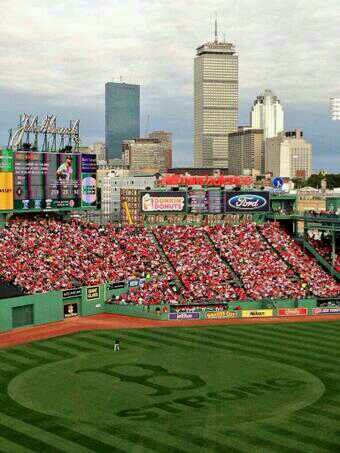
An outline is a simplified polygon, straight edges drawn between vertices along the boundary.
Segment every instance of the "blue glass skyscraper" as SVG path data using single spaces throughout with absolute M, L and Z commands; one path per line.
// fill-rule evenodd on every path
M 123 83 L 109 82 L 105 84 L 105 135 L 107 154 L 106 159 L 121 158 L 122 152 L 122 141 L 140 137 L 140 86 Z

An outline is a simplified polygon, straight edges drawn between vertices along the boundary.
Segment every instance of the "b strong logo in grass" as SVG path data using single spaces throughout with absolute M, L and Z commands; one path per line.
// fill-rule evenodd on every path
M 50 364 L 29 370 L 12 380 L 8 388 L 9 395 L 20 404 L 36 411 L 74 421 L 108 426 L 123 423 L 148 423 L 163 422 L 182 427 L 186 424 L 199 423 L 216 425 L 233 424 L 273 417 L 295 411 L 314 402 L 322 395 L 324 388 L 320 380 L 303 370 L 274 362 L 246 357 L 231 353 L 211 352 L 195 350 L 182 352 L 177 349 L 157 348 L 154 352 L 130 351 L 98 353 L 82 355 L 77 358 Z

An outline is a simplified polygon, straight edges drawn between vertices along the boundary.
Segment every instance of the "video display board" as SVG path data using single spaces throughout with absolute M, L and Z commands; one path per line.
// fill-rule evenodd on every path
M 96 206 L 96 156 L 91 154 L 49 153 L 43 153 L 27 151 L 21 151 L 13 152 L 8 149 L 5 154 L 1 152 L 0 177 L 0 183 L 6 177 L 8 187 L 11 191 L 12 203 L 2 203 L 0 198 L 0 209 L 30 210 L 67 209 L 78 209 Z M 12 153 L 11 161 L 7 153 Z
M 208 213 L 209 211 L 209 200 L 208 191 L 205 189 L 195 189 L 193 190 L 188 190 L 188 211 L 191 213 Z
M 223 212 L 223 193 L 221 189 L 217 188 L 218 189 L 196 189 L 188 190 L 188 212 L 193 213 L 213 213 L 217 214 Z

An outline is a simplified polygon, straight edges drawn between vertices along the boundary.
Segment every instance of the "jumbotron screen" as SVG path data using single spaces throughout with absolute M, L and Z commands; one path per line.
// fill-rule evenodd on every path
M 3 181 L 8 185 L 7 190 L 12 192 L 12 209 L 18 210 L 61 209 L 70 209 L 91 207 L 96 205 L 96 156 L 91 154 L 49 153 L 43 153 L 27 151 L 12 152 L 12 165 L 0 166 L 0 171 Z M 8 194 L 6 206 L 0 201 L 0 209 L 9 209 L 10 200 Z M 7 172 L 7 178 L 4 177 Z

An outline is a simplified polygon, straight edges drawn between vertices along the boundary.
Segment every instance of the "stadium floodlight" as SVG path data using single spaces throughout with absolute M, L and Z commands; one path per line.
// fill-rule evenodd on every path
M 330 99 L 330 115 L 332 120 L 336 121 L 340 121 L 340 97 L 333 97 L 331 98 Z

